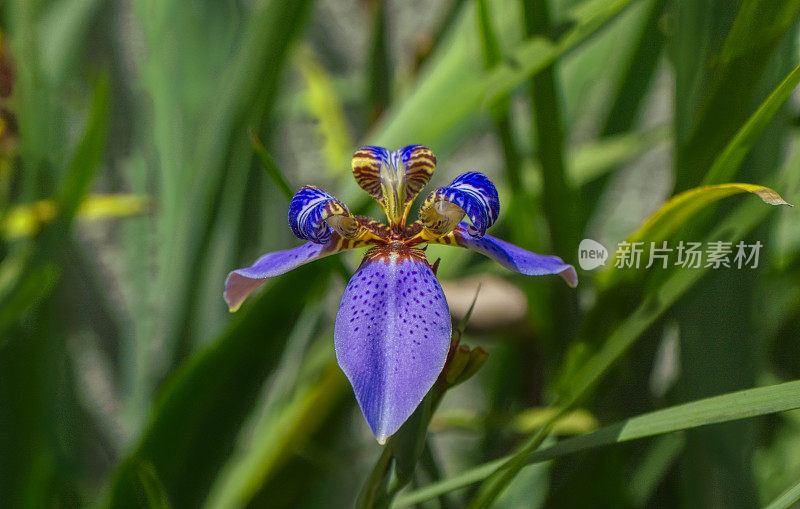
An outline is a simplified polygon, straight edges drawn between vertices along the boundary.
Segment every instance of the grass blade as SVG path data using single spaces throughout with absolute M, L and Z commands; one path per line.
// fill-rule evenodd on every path
M 577 215 L 578 207 L 577 196 L 566 175 L 564 148 L 565 129 L 562 117 L 558 85 L 556 80 L 555 67 L 551 64 L 534 75 L 531 80 L 531 114 L 536 152 L 542 171 L 542 207 L 555 251 L 568 261 L 575 251 L 577 244 Z M 544 37 L 552 30 L 547 0 L 525 0 L 524 5 L 524 25 L 528 37 Z M 561 323 L 571 323 L 567 316 L 561 316 L 557 321 Z
M 627 238 L 625 242 L 660 242 L 668 239 L 670 235 L 680 228 L 707 206 L 726 197 L 747 192 L 757 195 L 764 203 L 772 205 L 791 205 L 772 189 L 761 185 L 738 183 L 725 184 L 702 186 L 685 191 L 671 198 L 647 219 L 642 226 Z M 616 269 L 616 265 L 610 265 L 608 269 L 598 275 L 598 280 L 605 288 L 619 282 L 624 270 Z
M 588 0 L 570 12 L 574 26 L 555 43 L 545 37 L 535 37 L 520 44 L 506 55 L 502 63 L 486 74 L 482 58 L 470 50 L 470 31 L 465 28 L 473 21 L 472 15 L 462 17 L 452 40 L 440 46 L 448 49 L 431 61 L 412 94 L 387 112 L 387 116 L 369 139 L 372 143 L 384 146 L 401 146 L 411 139 L 431 146 L 441 153 L 455 133 L 463 132 L 466 119 L 474 116 L 475 112 L 491 105 L 509 94 L 532 76 L 553 63 L 556 59 L 587 39 L 635 0 Z M 502 33 L 507 27 L 498 27 L 498 33 Z
M 689 289 L 696 284 L 708 269 L 674 270 L 664 281 L 657 290 L 650 293 L 627 319 L 622 322 L 608 337 L 600 350 L 574 374 L 570 391 L 553 404 L 561 409 L 514 454 L 485 464 L 443 481 L 441 485 L 447 487 L 446 491 L 471 484 L 487 478 L 503 467 L 505 475 L 497 482 L 504 484 L 511 480 L 515 472 L 524 466 L 529 455 L 541 444 L 555 421 L 572 409 L 581 401 L 608 371 L 629 349 L 646 330 Z M 759 203 L 749 201 L 742 204 L 708 236 L 709 240 L 734 242 L 742 238 L 766 217 L 770 210 Z M 429 496 L 435 496 L 442 492 L 438 489 Z
M 800 65 L 797 65 L 765 100 L 738 131 L 722 152 L 714 161 L 703 181 L 706 184 L 720 183 L 733 177 L 748 153 L 764 130 L 800 82 Z
M 137 465 L 147 461 L 154 466 L 172 503 L 177 506 L 196 506 L 206 495 L 212 478 L 223 463 L 242 422 L 273 364 L 304 303 L 318 295 L 325 288 L 331 264 L 324 259 L 278 278 L 254 303 L 240 311 L 230 328 L 208 347 L 193 357 L 177 371 L 162 390 L 151 419 L 135 451 L 122 462 L 114 477 L 109 502 L 112 507 L 134 505 L 141 491 L 136 475 Z M 271 339 L 265 340 L 264 323 L 269 323 Z
M 800 499 L 800 481 L 789 488 L 769 504 L 765 509 L 788 509 L 794 507 Z
M 719 423 L 761 416 L 800 408 L 800 380 L 720 395 L 671 407 L 634 417 L 620 423 L 608 426 L 589 434 L 573 437 L 528 455 L 524 459 L 524 464 L 532 464 L 613 444 Z M 504 464 L 504 458 L 467 471 L 459 475 L 398 497 L 393 507 L 404 507 L 416 504 L 473 483 L 489 475 Z

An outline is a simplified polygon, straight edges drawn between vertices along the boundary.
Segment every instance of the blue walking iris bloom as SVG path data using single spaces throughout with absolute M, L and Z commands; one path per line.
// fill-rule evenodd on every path
M 477 172 L 464 173 L 449 185 L 433 191 L 422 204 L 417 222 L 406 224 L 411 205 L 434 171 L 436 160 L 431 150 L 421 145 L 412 145 L 391 152 L 381 147 L 368 146 L 358 149 L 352 158 L 352 170 L 357 183 L 380 204 L 388 219 L 388 225 L 368 218 L 353 216 L 344 204 L 328 193 L 312 186 L 303 187 L 292 199 L 289 208 L 289 225 L 296 236 L 310 242 L 295 248 L 267 254 L 250 266 L 231 272 L 226 279 L 224 297 L 231 311 L 237 310 L 245 298 L 265 281 L 311 261 L 349 249 L 371 246 L 345 290 L 337 313 L 334 335 L 337 361 L 352 385 L 356 398 L 369 426 L 379 443 L 384 443 L 410 416 L 431 388 L 443 369 L 449 350 L 452 326 L 446 299 L 422 248 L 427 244 L 441 244 L 471 249 L 492 258 L 508 269 L 526 275 L 561 275 L 571 287 L 577 284 L 576 270 L 556 256 L 537 255 L 484 233 L 498 219 L 499 197 L 495 187 L 487 177 Z

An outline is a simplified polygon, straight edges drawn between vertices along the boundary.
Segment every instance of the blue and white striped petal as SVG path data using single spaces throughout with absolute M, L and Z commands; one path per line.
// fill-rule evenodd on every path
M 481 238 L 489 227 L 498 219 L 500 203 L 498 193 L 493 183 L 484 175 L 478 172 L 468 172 L 456 178 L 450 185 L 438 189 L 430 194 L 423 203 L 420 209 L 420 220 L 426 228 L 439 235 L 443 235 L 452 231 L 466 215 L 472 223 L 466 231 L 474 238 Z
M 345 238 L 356 237 L 361 227 L 344 204 L 328 193 L 313 186 L 305 186 L 295 194 L 289 205 L 288 218 L 289 224 L 293 232 L 298 238 L 311 241 L 318 244 L 325 244 L 330 240 L 332 231 L 335 231 Z

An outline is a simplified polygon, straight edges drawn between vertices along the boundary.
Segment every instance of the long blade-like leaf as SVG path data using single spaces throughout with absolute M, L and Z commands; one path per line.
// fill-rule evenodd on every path
M 612 444 L 719 423 L 765 415 L 800 408 L 800 380 L 780 384 L 725 394 L 679 405 L 634 417 L 620 423 L 608 426 L 589 434 L 573 437 L 538 451 L 526 457 L 525 461 L 528 465 Z M 397 498 L 392 507 L 407 507 L 470 484 L 484 478 L 503 464 L 501 459 L 464 472 L 460 475 L 406 494 Z

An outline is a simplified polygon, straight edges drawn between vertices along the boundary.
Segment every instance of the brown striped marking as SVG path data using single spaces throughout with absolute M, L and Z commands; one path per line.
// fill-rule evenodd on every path
M 381 159 L 376 157 L 370 150 L 364 149 L 359 149 L 354 154 L 351 162 L 352 170 L 355 179 L 359 186 L 371 196 L 380 202 L 382 198 L 380 175 L 380 170 L 383 163 Z
M 432 151 L 426 147 L 420 146 L 412 151 L 408 159 L 405 164 L 406 168 L 406 195 L 405 197 L 407 202 L 413 201 L 422 189 L 429 181 L 436 166 L 436 158 Z

